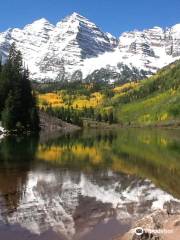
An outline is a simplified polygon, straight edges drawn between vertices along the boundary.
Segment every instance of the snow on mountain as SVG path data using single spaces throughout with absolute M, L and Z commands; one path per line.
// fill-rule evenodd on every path
M 41 80 L 62 80 L 65 78 L 70 80 L 73 73 L 78 70 L 81 70 L 84 78 L 95 70 L 103 68 L 111 68 L 113 71 L 120 72 L 120 69 L 116 65 L 121 62 L 131 68 L 133 67 L 153 73 L 162 67 L 180 58 L 180 23 L 170 28 L 163 29 L 159 27 L 155 27 L 151 29 L 140 31 L 136 30 L 131 32 L 126 32 L 121 35 L 119 39 L 113 36 L 109 33 L 105 33 L 93 23 L 76 12 L 57 23 L 55 27 L 45 19 L 38 20 L 26 26 L 22 29 L 10 29 L 0 34 L 0 52 L 3 62 L 7 59 L 9 47 L 14 41 L 17 46 L 22 52 L 24 60 L 30 70 L 32 79 Z

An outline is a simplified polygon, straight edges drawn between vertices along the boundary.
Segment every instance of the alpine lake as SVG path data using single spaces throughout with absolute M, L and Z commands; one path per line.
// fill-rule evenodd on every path
M 52 134 L 42 134 L 38 137 L 17 137 L 9 136 L 0 140 L 0 239 L 5 240 L 88 240 L 109 240 L 122 235 L 131 227 L 132 221 L 152 212 L 156 209 L 170 207 L 172 212 L 180 211 L 180 130 L 146 129 L 120 129 L 116 130 L 85 130 L 66 134 L 60 133 Z

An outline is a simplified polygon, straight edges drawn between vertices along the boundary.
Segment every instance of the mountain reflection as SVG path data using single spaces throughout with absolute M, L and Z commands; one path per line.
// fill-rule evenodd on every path
M 64 239 L 86 239 L 86 234 L 92 233 L 94 228 L 103 222 L 103 224 L 107 223 L 113 219 L 118 222 L 117 229 L 130 223 L 133 218 L 138 218 L 153 211 L 154 209 L 166 207 L 167 202 L 170 204 L 172 211 L 180 210 L 180 205 L 179 201 L 180 197 L 179 181 L 180 177 L 180 132 L 153 130 L 125 129 L 117 131 L 97 131 L 93 130 L 58 136 L 56 138 L 50 137 L 44 137 L 39 140 L 33 137 L 22 138 L 8 137 L 4 139 L 0 142 L 0 222 L 7 223 L 11 225 L 17 224 L 35 234 L 41 234 L 51 229 L 57 233 Z
M 37 155 L 38 159 L 44 160 L 52 164 L 57 165 L 62 168 L 88 170 L 111 170 L 115 172 L 123 172 L 129 174 L 134 174 L 140 177 L 152 180 L 156 185 L 175 196 L 180 198 L 180 131 L 145 130 L 133 129 L 124 129 L 122 130 L 113 132 L 105 131 L 98 132 L 94 131 L 80 133 L 60 137 L 55 140 L 50 140 L 45 143 L 39 144 Z

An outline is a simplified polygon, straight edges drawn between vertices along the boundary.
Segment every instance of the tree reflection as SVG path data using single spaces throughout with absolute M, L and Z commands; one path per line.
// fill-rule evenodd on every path
M 121 129 L 117 131 L 101 131 L 95 130 L 81 132 L 74 135 L 61 136 L 61 137 L 45 142 L 39 145 L 37 156 L 38 158 L 59 166 L 59 167 L 84 171 L 103 170 L 111 170 L 115 172 L 122 172 L 133 175 L 137 175 L 143 178 L 147 178 L 151 180 L 159 187 L 179 198 L 180 196 L 179 182 L 180 176 L 180 131 L 169 131 L 154 129 L 155 130 L 147 129 Z
M 26 184 L 28 172 L 29 172 L 34 159 L 38 144 L 38 137 L 19 137 L 9 136 L 4 138 L 0 144 L 0 208 L 4 213 L 4 215 L 11 214 L 17 209 L 19 202 L 26 190 Z

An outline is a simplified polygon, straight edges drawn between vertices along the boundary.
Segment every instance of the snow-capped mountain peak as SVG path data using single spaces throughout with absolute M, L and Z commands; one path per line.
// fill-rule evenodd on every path
M 170 28 L 153 27 L 153 28 L 141 31 L 137 30 L 123 33 L 118 39 L 109 33 L 105 33 L 95 24 L 80 14 L 75 12 L 54 25 L 44 18 L 37 20 L 32 23 L 27 25 L 22 29 L 10 29 L 0 34 L 0 52 L 3 62 L 7 59 L 9 49 L 11 44 L 15 42 L 18 48 L 22 53 L 25 62 L 28 66 L 31 73 L 31 78 L 38 80 L 61 80 L 65 78 L 69 81 L 74 72 L 81 71 L 83 78 L 94 71 L 102 68 L 113 69 L 113 73 L 122 71 L 118 67 L 119 62 L 131 68 L 135 67 L 140 70 L 144 70 L 150 74 L 155 72 L 160 68 L 180 58 L 180 24 L 177 24 Z
M 76 12 L 73 12 L 72 14 L 64 18 L 62 21 L 68 21 L 66 20 L 75 21 L 81 21 L 90 22 L 87 18 L 83 16 Z M 91 24 L 96 25 L 94 23 Z
M 178 24 L 177 24 L 172 27 L 172 31 L 179 32 L 180 30 L 180 23 Z
M 35 21 L 31 24 L 29 24 L 26 26 L 25 26 L 23 30 L 26 31 L 30 32 L 31 30 L 34 33 L 38 33 L 43 30 L 52 30 L 54 27 L 49 21 L 44 18 L 42 18 L 40 19 Z

